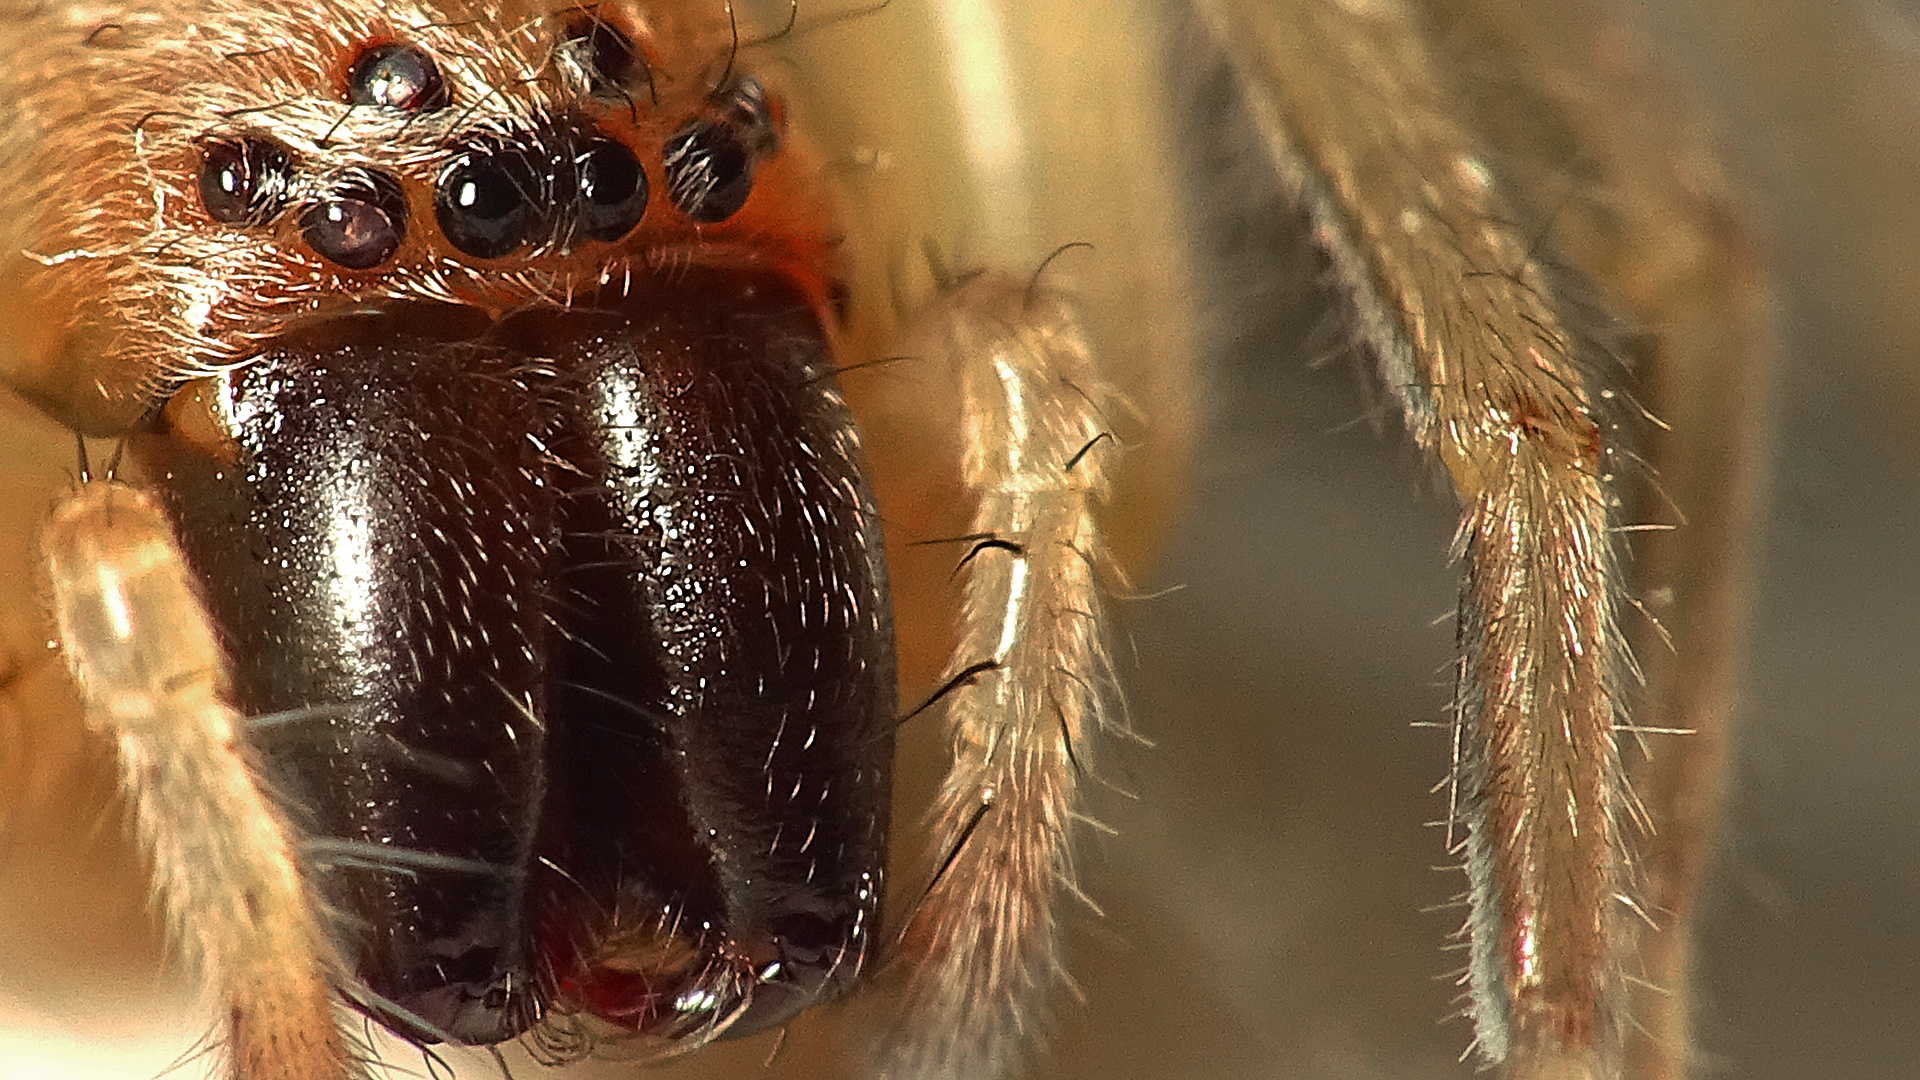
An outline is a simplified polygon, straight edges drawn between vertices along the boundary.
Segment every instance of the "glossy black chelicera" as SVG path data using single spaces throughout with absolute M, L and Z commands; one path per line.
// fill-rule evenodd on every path
M 339 319 L 285 337 L 246 368 L 196 385 L 227 439 L 189 434 L 182 395 L 138 450 L 163 489 L 233 660 L 233 694 L 299 827 L 367 1010 L 416 1038 L 488 1043 L 512 1037 L 555 1009 L 593 1013 L 624 1027 L 671 1036 L 764 1028 L 847 985 L 873 947 L 887 828 L 894 694 L 891 622 L 876 518 L 813 308 L 780 279 L 695 271 L 646 282 L 599 308 L 532 310 L 495 324 L 465 309 L 408 308 Z

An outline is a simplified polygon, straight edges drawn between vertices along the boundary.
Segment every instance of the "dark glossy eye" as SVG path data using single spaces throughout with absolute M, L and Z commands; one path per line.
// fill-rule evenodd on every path
M 579 186 L 578 216 L 579 232 L 590 239 L 605 241 L 618 240 L 632 230 L 643 216 L 649 194 L 647 178 L 638 161 L 628 148 L 616 141 L 595 137 L 575 155 L 574 164 Z
M 455 157 L 443 171 L 435 189 L 435 216 L 445 237 L 460 251 L 475 258 L 497 258 L 507 255 L 530 240 L 546 203 L 536 161 L 528 153 L 513 147 L 490 143 L 479 145 Z
M 446 84 L 433 58 L 418 46 L 396 43 L 388 43 L 367 50 L 354 64 L 348 76 L 349 99 L 353 104 L 389 107 L 412 111 L 426 111 L 445 107 L 449 100 Z
M 286 205 L 292 172 L 290 156 L 277 145 L 258 138 L 215 139 L 203 144 L 198 183 L 202 205 L 210 217 L 225 224 L 261 225 L 267 222 Z
M 740 78 L 718 97 L 716 115 L 688 122 L 665 142 L 663 154 L 669 197 L 678 209 L 697 222 L 710 223 L 722 221 L 736 213 L 744 204 L 751 191 L 756 164 L 777 142 L 771 110 L 761 83 L 751 78 Z
M 719 97 L 719 116 L 754 155 L 763 156 L 772 151 L 777 143 L 777 132 L 772 107 L 764 86 L 755 78 L 744 76 L 733 80 Z
M 631 40 L 622 32 L 591 13 L 583 11 L 577 13 L 566 25 L 561 49 L 588 75 L 595 93 L 620 95 L 637 83 L 651 83 L 646 66 Z
M 347 269 L 367 270 L 389 260 L 398 249 L 406 233 L 408 214 L 404 193 L 396 180 L 383 173 L 369 171 L 351 176 L 335 187 L 330 197 L 311 206 L 302 217 L 303 234 L 308 244 L 321 256 Z
M 743 206 L 752 188 L 754 161 L 748 149 L 728 125 L 716 120 L 698 120 L 688 123 L 666 141 L 663 154 L 669 196 L 675 206 L 696 222 L 713 223 L 727 219 Z
M 420 111 L 439 110 L 447 105 L 447 81 L 440 76 L 440 65 L 419 46 L 389 42 L 364 51 L 348 73 L 348 100 L 357 106 L 385 106 L 394 110 Z

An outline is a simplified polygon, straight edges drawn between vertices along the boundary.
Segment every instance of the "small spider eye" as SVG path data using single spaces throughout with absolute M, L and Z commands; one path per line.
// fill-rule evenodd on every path
M 677 207 L 696 222 L 719 223 L 739 211 L 750 193 L 757 159 L 772 149 L 777 140 L 772 113 L 763 86 L 753 78 L 741 78 L 733 82 L 721 99 L 718 115 L 692 120 L 667 139 L 663 151 L 669 196 Z
M 682 212 L 697 222 L 714 223 L 730 217 L 743 206 L 752 188 L 753 156 L 728 125 L 719 121 L 703 119 L 690 122 L 668 139 L 663 150 L 669 197 Z
M 364 270 L 380 265 L 396 253 L 406 232 L 408 216 L 404 194 L 397 181 L 381 172 L 368 172 L 355 176 L 336 187 L 331 196 L 311 206 L 302 217 L 303 234 L 310 247 L 323 257 L 347 269 Z
M 560 50 L 586 74 L 596 93 L 611 93 L 618 96 L 635 83 L 648 81 L 645 62 L 628 36 L 592 13 L 579 11 L 566 25 Z
M 627 147 L 614 140 L 594 139 L 577 152 L 574 159 L 579 183 L 578 219 L 581 233 L 591 239 L 611 242 L 622 238 L 637 225 L 643 215 L 649 195 L 648 180 L 637 159 Z
M 540 186 L 534 162 L 525 153 L 510 147 L 483 144 L 456 156 L 442 172 L 436 187 L 435 214 L 443 234 L 459 251 L 477 258 L 500 258 L 528 242 L 538 221 Z
M 198 184 L 202 205 L 210 217 L 224 224 L 261 225 L 273 217 L 286 205 L 292 172 L 291 158 L 278 146 L 260 138 L 216 139 L 203 145 Z
M 446 85 L 434 59 L 422 49 L 409 44 L 389 43 L 366 50 L 353 65 L 348 76 L 348 97 L 353 104 L 379 106 L 414 111 L 428 111 L 445 107 L 450 99 Z

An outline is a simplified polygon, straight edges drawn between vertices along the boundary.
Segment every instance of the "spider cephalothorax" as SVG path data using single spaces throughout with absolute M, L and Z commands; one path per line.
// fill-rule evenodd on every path
M 427 12 L 323 6 L 263 26 L 217 4 L 186 25 L 95 27 L 83 56 L 120 51 L 102 143 L 150 213 L 113 218 L 52 206 L 30 246 L 106 285 L 107 319 L 144 325 L 80 377 L 134 370 L 158 407 L 130 439 L 131 459 L 157 490 L 229 659 L 217 703 L 253 718 L 240 761 L 278 808 L 287 865 L 228 871 L 238 881 L 295 873 L 305 884 L 263 910 L 318 925 L 278 960 L 415 1039 L 491 1044 L 580 1013 L 659 1039 L 699 1040 L 773 1025 L 857 977 L 874 946 L 885 848 L 895 691 L 886 579 L 857 440 L 832 382 L 834 264 L 821 222 L 803 213 L 809 169 L 781 146 L 777 105 L 738 59 L 730 25 L 643 24 L 588 8 L 471 7 L 457 24 Z M 166 893 L 182 924 L 204 920 L 205 964 L 228 966 L 249 930 L 208 885 Z M 228 992 L 240 1061 L 273 1057 L 261 1047 L 326 1017 L 274 1018 L 242 978 Z M 155 850 L 181 858 L 208 839 L 161 823 L 201 795 L 135 776 Z M 95 591 L 58 577 L 78 660 Z M 44 288 L 66 300 L 76 286 L 54 274 Z

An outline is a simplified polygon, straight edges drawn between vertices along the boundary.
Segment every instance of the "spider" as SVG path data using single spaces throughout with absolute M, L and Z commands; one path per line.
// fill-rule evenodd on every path
M 1542 543 L 1557 527 L 1570 539 L 1541 550 L 1602 552 L 1586 568 L 1548 583 L 1585 601 L 1568 607 L 1579 649 L 1561 649 L 1559 656 L 1613 650 L 1608 624 L 1630 622 L 1651 685 L 1628 728 L 1642 729 L 1654 743 L 1651 767 L 1693 772 L 1685 784 L 1657 771 L 1638 783 L 1653 835 L 1622 842 L 1640 854 L 1635 866 L 1623 854 L 1576 856 L 1570 866 L 1609 863 L 1589 889 L 1599 903 L 1578 902 L 1566 918 L 1594 920 L 1604 928 L 1582 944 L 1579 935 L 1543 930 L 1525 920 L 1503 922 L 1482 895 L 1473 920 L 1483 925 L 1470 950 L 1481 990 L 1468 1009 L 1478 1022 L 1480 1051 L 1491 1060 L 1509 1059 L 1512 1075 L 1559 1075 L 1571 1060 L 1606 1076 L 1615 1056 L 1633 1063 L 1634 1076 L 1675 1069 L 1687 1041 L 1677 997 L 1683 925 L 1714 799 L 1709 794 L 1691 816 L 1675 815 L 1682 792 L 1716 777 L 1731 646 L 1715 636 L 1736 604 L 1737 563 L 1718 554 L 1735 548 L 1751 493 L 1750 428 L 1725 422 L 1729 397 L 1756 393 L 1749 360 L 1765 348 L 1752 258 L 1735 231 L 1723 231 L 1733 208 L 1709 155 L 1693 149 L 1638 63 L 1639 48 L 1607 24 L 1564 15 L 1529 21 L 1525 11 L 1490 10 L 1464 14 L 1439 5 L 1415 18 L 1391 5 L 1273 7 L 1253 30 L 1236 27 L 1241 10 L 1202 12 L 1202 35 L 1227 46 L 1228 67 L 1255 88 L 1252 103 L 1224 124 L 1244 140 L 1223 148 L 1176 142 L 1189 153 L 1225 153 L 1278 163 L 1286 209 L 1278 217 L 1306 215 L 1290 246 L 1330 255 L 1332 267 L 1306 266 L 1308 281 L 1331 282 L 1329 305 L 1362 331 L 1344 343 L 1348 351 L 1377 353 L 1387 406 L 1411 415 L 1410 427 L 1430 448 L 1471 441 L 1468 435 L 1442 436 L 1449 382 L 1395 351 L 1395 340 L 1415 334 L 1388 325 L 1405 316 L 1403 307 L 1382 308 L 1382 292 L 1401 297 L 1423 273 L 1450 281 L 1489 306 L 1462 309 L 1474 314 L 1513 304 L 1513 325 L 1533 327 L 1530 391 L 1480 412 L 1453 416 L 1461 426 L 1494 419 L 1481 436 L 1538 439 L 1561 458 L 1538 477 L 1545 502 L 1496 495 L 1479 505 L 1483 530 L 1506 529 L 1512 545 Z M 1096 178 L 1130 173 L 1140 161 L 1142 189 L 1153 193 L 1172 187 L 1166 137 L 1152 110 L 1093 110 L 1085 100 L 1110 100 L 1077 81 L 1093 77 L 1085 64 L 1066 62 L 1092 46 L 1074 40 L 1072 20 L 1051 19 L 1037 8 L 997 13 L 1016 41 L 1028 40 L 1022 21 L 1049 22 L 1047 48 L 1028 56 L 976 49 L 993 41 L 995 10 L 953 5 L 921 20 L 920 10 L 904 5 L 870 17 L 910 26 L 902 34 L 949 41 L 956 52 L 944 69 L 895 41 L 876 46 L 902 70 L 953 71 L 962 104 L 958 134 L 942 154 L 905 151 L 915 145 L 880 109 L 835 107 L 834 81 L 867 78 L 840 55 L 847 34 L 886 36 L 855 19 L 843 26 L 800 24 L 787 47 L 799 71 L 811 73 L 800 94 L 821 144 L 844 152 L 824 159 L 866 221 L 840 245 L 851 265 L 850 327 L 893 321 L 889 306 L 908 312 L 929 305 L 964 321 L 995 302 L 1011 313 L 1004 320 L 1041 319 L 1058 296 L 1078 307 L 1108 377 L 1122 392 L 1109 401 L 1080 379 L 1090 410 L 1075 423 L 1081 439 L 1058 453 L 1066 462 L 1087 463 L 1089 473 L 1102 453 L 1116 450 L 1111 467 L 1120 473 L 1119 499 L 1147 529 L 1183 462 L 1186 371 L 1177 361 L 1190 328 L 1179 305 L 1181 268 L 1162 259 L 1179 230 L 1166 216 L 1176 208 L 1088 197 Z M 1480 123 L 1469 142 L 1488 157 L 1459 155 L 1412 161 L 1414 177 L 1442 186 L 1374 221 L 1367 207 L 1367 181 L 1392 185 L 1394 156 L 1368 160 L 1369 103 L 1406 121 L 1419 140 L 1455 134 L 1450 124 Z M 839 373 L 872 448 L 938 428 L 922 414 L 889 415 L 880 400 L 925 401 L 887 382 L 912 379 L 912 362 L 938 350 L 927 338 L 909 338 L 897 361 Z M 1383 232 L 1459 229 L 1458 213 L 1484 229 L 1482 259 L 1464 258 L 1449 272 L 1415 264 L 1398 280 L 1354 260 L 1386 258 L 1394 243 Z M 940 619 L 929 630 L 902 618 L 903 671 L 908 684 L 948 688 L 936 697 L 948 707 L 993 673 L 969 659 L 993 652 L 964 649 L 936 676 Z M 903 489 L 930 503 L 951 496 L 923 480 L 927 459 L 873 450 L 883 513 L 905 522 L 937 518 L 938 507 L 897 510 Z M 1118 85 L 1152 84 L 1152 50 L 1139 46 L 1159 39 L 1128 11 L 1105 11 L 1078 24 L 1088 36 L 1134 44 L 1136 52 L 1100 74 Z M 966 863 L 989 845 L 974 842 L 975 829 L 1000 820 L 988 813 L 953 812 L 944 839 L 932 844 L 934 890 L 978 879 Z M 1503 668 L 1556 655 L 1542 638 L 1554 638 L 1559 615 L 1529 630 L 1537 613 L 1483 602 L 1477 625 L 1489 641 L 1518 625 L 1531 640 L 1504 658 L 1467 667 Z M 1019 560 L 1038 557 L 1002 530 L 958 524 L 907 531 L 915 540 L 967 538 L 941 568 L 1006 555 Z M 1674 520 L 1665 507 L 1684 506 L 1690 526 L 1671 535 L 1634 536 L 1638 566 L 1652 584 L 1613 593 L 1603 549 L 1627 543 L 1617 537 L 1620 527 Z M 904 610 L 940 610 L 941 575 L 919 568 L 894 542 L 895 604 Z M 727 87 L 736 64 L 748 74 L 765 42 L 727 42 L 722 75 L 705 91 L 720 113 L 758 115 L 759 104 Z M 246 143 L 246 135 L 210 137 L 200 143 L 203 170 L 216 151 L 230 155 L 226 176 L 276 174 L 275 150 Z M 1006 87 L 994 85 L 996 62 L 1031 71 L 1035 85 L 1022 88 L 1039 106 L 1032 115 L 1002 115 L 994 111 Z M 1640 699 L 1624 650 L 1568 682 Z M 1569 504 L 1591 517 L 1557 522 L 1504 520 L 1516 508 L 1542 507 L 1579 482 L 1606 482 Z M 1441 456 L 1463 491 L 1506 491 L 1483 474 L 1492 467 L 1484 448 Z M 1426 101 L 1423 63 L 1485 77 L 1474 93 Z M 1511 886 L 1505 907 L 1558 911 L 1527 886 L 1521 869 L 1481 873 L 1482 889 Z M 1369 68 L 1329 60 L 1345 48 L 1392 61 L 1374 70 L 1406 75 L 1404 84 L 1338 82 Z M 86 11 L 90 47 L 112 48 L 115 34 L 137 35 L 142 27 Z M 1603 972 L 1604 991 L 1592 1000 L 1546 985 Z M 1632 454 L 1652 458 L 1663 493 L 1639 493 Z M 851 356 L 882 357 L 881 335 L 848 331 Z M 1068 140 L 1041 169 L 1019 138 Z M 971 276 L 945 267 L 938 249 L 950 248 L 963 265 L 992 265 L 1002 273 Z M 626 107 L 658 106 L 659 86 L 626 86 Z M 1569 937 L 1598 962 L 1555 970 Z M 1468 712 L 1477 693 L 1498 698 L 1501 680 L 1462 681 Z M 596 64 L 602 42 L 593 34 L 560 37 Z M 1470 797 L 1480 786 L 1470 737 L 1460 754 Z M 41 269 L 56 272 L 79 253 L 34 251 Z M 1670 665 L 1657 626 L 1687 661 L 1685 678 Z M 130 379 L 107 388 L 135 399 L 155 388 Z M 1556 366 L 1554 350 L 1586 354 L 1592 366 Z M 1563 764 L 1605 764 L 1606 751 L 1571 754 Z M 1491 591 L 1530 596 L 1524 573 Z M 1630 384 L 1610 364 L 1637 360 L 1639 381 Z M 1486 831 L 1458 803 L 1454 822 L 1467 831 Z M 1070 674 L 1097 682 L 1104 674 L 1091 659 Z M 1361 148 L 1351 175 L 1336 165 L 1338 153 Z M 459 28 L 459 20 L 405 23 L 413 30 Z M 949 157 L 969 163 L 957 182 L 941 171 Z M 936 253 L 918 260 L 898 255 L 920 240 Z M 1502 844 L 1467 854 L 1469 861 L 1497 861 Z M 1585 808 L 1633 817 L 1632 802 Z M 1694 732 L 1678 745 L 1662 741 L 1662 728 Z M 243 205 L 228 225 L 259 225 Z M 1574 151 L 1536 149 L 1560 135 Z M 937 896 L 901 919 L 939 910 Z M 1115 538 L 1124 555 L 1139 543 L 1122 532 Z M 1086 266 L 1064 246 L 1084 242 Z M 1474 538 L 1462 533 L 1467 561 L 1472 565 Z M 1623 400 L 1607 406 L 1599 395 L 1610 388 Z M 1320 71 L 1332 84 L 1315 84 L 1304 72 Z M 1611 715 L 1616 707 L 1603 700 L 1590 708 Z M 1521 987 L 1503 1001 L 1497 984 Z M 1607 787 L 1604 767 L 1589 786 Z M 1624 819 L 1613 824 L 1624 836 L 1634 827 Z M 981 784 L 961 785 L 976 802 Z M 1046 949 L 1024 960 L 1052 962 Z M 883 223 L 911 221 L 910 233 Z M 1555 679 L 1520 680 L 1529 689 Z M 1092 550 L 1068 546 L 1091 563 Z

